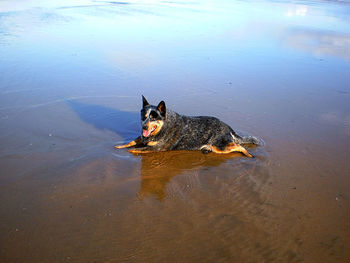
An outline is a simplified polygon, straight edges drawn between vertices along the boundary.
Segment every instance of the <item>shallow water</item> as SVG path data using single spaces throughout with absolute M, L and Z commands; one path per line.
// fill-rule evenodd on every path
M 216 1 L 130 1 L 126 2 L 77 0 L 71 1 L 39 1 L 3 0 L 0 4 L 0 262 L 350 262 L 350 254 L 350 4 L 346 1 Z M 237 154 L 224 155 L 204 154 L 197 152 L 169 152 L 138 156 L 123 150 L 114 150 L 113 145 L 135 138 L 140 133 L 139 114 L 142 93 L 154 104 L 164 99 L 168 108 L 185 115 L 212 115 L 220 118 L 240 133 L 255 135 L 265 141 L 263 146 L 248 149 L 257 157 L 253 160 Z

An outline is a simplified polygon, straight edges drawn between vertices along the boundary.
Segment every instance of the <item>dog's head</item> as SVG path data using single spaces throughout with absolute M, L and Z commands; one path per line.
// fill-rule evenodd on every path
M 162 101 L 157 105 L 159 106 L 154 106 L 149 104 L 144 96 L 142 96 L 143 104 L 141 111 L 142 136 L 146 138 L 149 137 L 154 136 L 158 134 L 162 128 L 165 120 L 166 114 L 166 108 L 165 103 L 166 102 Z

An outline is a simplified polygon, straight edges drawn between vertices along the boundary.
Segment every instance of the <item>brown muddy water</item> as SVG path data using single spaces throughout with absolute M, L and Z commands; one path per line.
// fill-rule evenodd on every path
M 41 1 L 1 0 L 0 8 L 0 262 L 288 262 L 350 262 L 350 3 L 346 1 L 134 1 Z M 209 115 L 218 117 L 240 132 L 257 136 L 263 140 L 264 145 L 248 149 L 257 157 L 253 160 L 238 154 L 220 155 L 191 152 L 168 152 L 135 156 L 124 150 L 116 150 L 112 146 L 132 139 L 140 133 L 139 114 L 142 93 L 154 104 L 165 99 L 168 108 L 185 115 Z

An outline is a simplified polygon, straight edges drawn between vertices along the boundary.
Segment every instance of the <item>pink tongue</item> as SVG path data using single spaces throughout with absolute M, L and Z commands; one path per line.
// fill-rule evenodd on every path
M 145 130 L 143 130 L 143 135 L 144 137 L 148 137 L 150 135 L 151 131 Z

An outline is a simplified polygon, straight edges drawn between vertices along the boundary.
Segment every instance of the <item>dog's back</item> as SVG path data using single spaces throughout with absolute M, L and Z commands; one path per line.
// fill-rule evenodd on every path
M 257 139 L 253 137 L 241 137 L 228 125 L 215 117 L 205 116 L 189 116 L 181 115 L 173 111 L 167 110 L 167 114 L 162 131 L 159 135 L 159 138 L 154 138 L 159 141 L 159 146 L 164 143 L 164 147 L 168 150 L 200 150 L 204 144 L 205 145 L 217 144 L 223 146 L 231 142 L 243 144 L 246 143 L 257 144 Z

